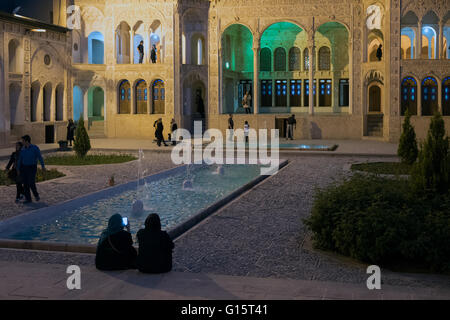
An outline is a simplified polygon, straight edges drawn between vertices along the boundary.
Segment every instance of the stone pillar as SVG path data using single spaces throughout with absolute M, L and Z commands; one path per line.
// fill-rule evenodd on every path
M 128 63 L 133 64 L 134 62 L 134 30 L 131 30 L 130 33 L 130 62 Z
M 84 90 L 83 99 L 83 117 L 86 122 L 88 119 L 88 96 L 89 88 L 88 88 Z M 85 127 L 88 128 L 88 123 L 85 123 Z
M 422 116 L 422 91 L 420 79 L 417 84 L 417 93 L 416 91 L 417 99 L 417 116 Z
M 312 115 L 314 114 L 314 53 L 314 44 L 308 46 L 309 56 L 309 114 Z
M 136 96 L 135 98 L 135 84 L 131 83 L 130 82 L 131 87 L 130 85 L 130 114 L 134 114 L 136 113 L 135 110 L 136 106 L 135 105 Z M 149 98 L 149 95 L 148 96 Z
M 56 89 L 55 85 L 53 85 L 51 90 L 50 107 L 50 121 L 56 121 L 56 98 L 57 100 L 56 93 Z
M 42 122 L 44 118 L 43 98 L 43 88 L 45 88 L 41 85 L 39 89 L 39 91 L 36 106 L 36 122 Z
M 416 59 L 421 59 L 422 45 L 422 24 L 420 21 L 418 24 L 418 30 L 416 42 L 417 43 L 416 48 Z
M 253 93 L 252 91 L 253 106 L 254 114 L 258 114 L 259 112 L 259 101 L 260 97 L 259 84 L 259 63 L 260 47 L 256 45 L 253 49 L 254 53 L 253 62 L 253 71 L 254 75 L 253 80 Z
M 438 54 L 437 59 L 444 59 L 445 49 L 447 48 L 444 48 L 443 33 L 443 24 L 442 20 L 439 24 L 439 29 L 438 40 L 439 38 L 438 47 Z
M 221 42 L 219 42 L 218 53 L 218 95 L 219 93 L 218 100 L 218 114 L 224 113 L 224 107 L 226 108 L 227 106 L 223 106 L 223 50 L 221 44 Z M 188 51 L 186 51 L 186 63 L 190 63 L 190 60 L 188 60 Z M 189 48 L 188 42 L 186 38 L 186 49 Z M 191 109 L 190 113 L 192 114 L 192 102 L 191 105 Z M 190 98 L 191 94 L 189 94 Z
M 441 115 L 443 114 L 442 98 L 442 81 L 436 79 L 438 82 L 438 90 L 437 94 L 438 98 L 438 110 Z
M 144 64 L 149 63 L 149 53 L 151 49 L 150 43 L 150 39 L 149 34 L 146 30 L 143 34 L 144 42 L 144 55 L 143 62 Z

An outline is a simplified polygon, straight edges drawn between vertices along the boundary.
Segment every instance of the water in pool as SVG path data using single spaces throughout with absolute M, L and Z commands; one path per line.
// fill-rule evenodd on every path
M 8 237 L 13 239 L 51 241 L 73 243 L 85 243 L 96 244 L 100 234 L 107 225 L 109 217 L 116 213 L 129 217 L 131 231 L 134 235 L 143 225 L 148 213 L 157 212 L 160 216 L 163 229 L 170 229 L 241 187 L 260 175 L 260 165 L 224 165 L 220 167 L 216 165 L 191 165 L 187 169 L 153 181 L 149 181 L 144 184 L 136 184 L 134 188 L 112 197 L 102 199 L 70 211 L 63 212 L 57 217 L 53 218 L 49 221 L 44 221 L 39 225 L 30 226 Z M 139 210 L 139 203 L 135 204 L 137 200 L 142 201 L 143 211 Z M 190 182 L 186 188 L 186 181 Z

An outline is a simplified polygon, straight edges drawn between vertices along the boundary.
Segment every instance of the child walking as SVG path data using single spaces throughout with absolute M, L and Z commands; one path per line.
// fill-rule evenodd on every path
M 249 131 L 250 125 L 249 127 L 248 121 L 245 121 L 244 126 L 244 132 L 245 138 L 245 142 L 248 143 L 248 139 Z

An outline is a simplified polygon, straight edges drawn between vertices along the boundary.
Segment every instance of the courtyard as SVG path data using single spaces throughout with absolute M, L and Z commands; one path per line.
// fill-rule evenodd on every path
M 50 298 L 55 299 L 106 298 L 117 299 L 339 299 L 450 299 L 450 279 L 448 275 L 439 275 L 411 269 L 395 270 L 381 269 L 382 290 L 366 290 L 367 265 L 345 257 L 313 248 L 310 233 L 302 220 L 310 215 L 316 188 L 325 186 L 349 174 L 349 166 L 354 163 L 385 161 L 399 161 L 395 155 L 396 145 L 373 141 L 337 141 L 340 146 L 336 152 L 281 152 L 280 157 L 289 161 L 287 166 L 247 191 L 177 238 L 173 255 L 173 271 L 164 275 L 144 275 L 134 271 L 101 272 L 95 269 L 95 254 L 0 248 L 0 277 L 5 285 L 1 288 L 0 296 L 4 299 Z M 47 166 L 62 172 L 67 176 L 37 184 L 42 200 L 27 206 L 13 203 L 15 186 L 0 186 L 1 221 L 31 210 L 64 202 L 108 187 L 108 178 L 114 174 L 116 185 L 137 180 L 137 162 L 132 161 L 127 163 L 89 166 Z M 92 139 L 93 152 L 116 152 L 123 146 L 121 151 L 136 155 L 139 147 L 145 149 L 144 165 L 150 175 L 174 167 L 170 157 L 170 148 L 158 150 L 149 142 L 120 140 L 108 144 L 106 139 Z M 82 273 L 82 290 L 67 290 L 65 283 L 67 278 L 66 269 L 69 265 L 79 265 Z M 56 153 L 48 145 L 47 156 Z M 7 161 L 1 160 L 0 165 L 4 167 Z

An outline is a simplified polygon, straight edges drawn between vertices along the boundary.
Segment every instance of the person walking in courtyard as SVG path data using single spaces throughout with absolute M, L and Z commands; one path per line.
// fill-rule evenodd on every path
M 156 45 L 153 44 L 151 51 L 151 60 L 153 64 L 155 64 L 157 59 L 157 52 Z
M 165 146 L 168 146 L 165 141 L 163 135 L 163 131 L 164 127 L 163 125 L 162 118 L 159 118 L 156 124 L 156 130 L 155 134 L 157 139 L 157 145 L 160 146 L 162 141 Z
M 119 270 L 132 269 L 136 268 L 136 260 L 137 254 L 136 250 L 133 246 L 132 236 L 131 236 L 129 223 L 124 225 L 122 216 L 119 214 L 115 214 L 110 217 L 107 228 L 101 234 L 97 247 L 95 261 L 96 268 L 100 270 Z M 125 226 L 126 230 L 123 230 Z
M 172 145 L 176 145 L 176 136 L 175 138 L 174 132 L 178 129 L 177 124 L 174 118 L 172 118 L 171 123 L 171 134 L 169 134 L 169 141 L 172 141 Z
M 245 142 L 248 143 L 248 139 L 249 131 L 250 127 L 248 121 L 245 121 L 244 126 L 244 132 L 245 138 Z
M 144 43 L 141 39 L 140 43 L 137 48 L 139 52 L 139 64 L 142 64 L 143 63 L 144 53 L 144 47 L 143 43 Z
M 67 141 L 69 142 L 69 146 L 72 146 L 72 142 L 74 141 L 74 135 L 76 127 L 73 120 L 71 119 L 69 119 L 67 129 Z
M 6 169 L 8 172 L 8 178 L 16 183 L 16 197 L 15 202 L 17 203 L 20 201 L 24 194 L 23 186 L 19 175 L 17 172 L 20 153 L 22 146 L 23 146 L 21 142 L 16 142 L 15 146 L 16 150 L 11 154 L 10 159 L 6 167 Z
M 45 165 L 39 148 L 35 145 L 31 144 L 31 137 L 28 135 L 24 135 L 22 139 L 23 148 L 21 149 L 17 167 L 19 171 L 18 172 L 23 183 L 24 190 L 24 194 L 26 199 L 25 204 L 32 202 L 30 188 L 37 202 L 40 200 L 40 197 L 37 190 L 35 180 L 36 180 L 37 166 L 38 160 L 40 163 L 44 172 L 46 170 Z
M 167 232 L 161 230 L 161 225 L 160 218 L 157 213 L 152 213 L 145 219 L 145 228 L 138 231 L 137 236 L 139 247 L 136 265 L 139 271 L 145 273 L 163 273 L 171 271 L 172 267 L 172 251 L 174 247 L 174 244 Z
M 382 54 L 383 56 L 382 49 L 382 45 L 380 44 L 376 52 L 376 56 L 380 62 L 382 59 Z
M 229 136 L 229 140 L 231 141 L 233 140 L 234 132 L 234 122 L 232 118 L 232 114 L 230 112 L 228 120 L 228 128 L 230 131 Z
M 251 97 L 249 92 L 247 91 L 244 96 L 242 102 L 242 104 L 246 114 L 251 114 L 250 101 Z
M 293 140 L 294 139 L 293 134 L 294 136 L 294 130 L 296 127 L 296 121 L 295 116 L 293 113 L 287 120 L 287 133 L 286 140 L 291 139 L 289 140 Z

